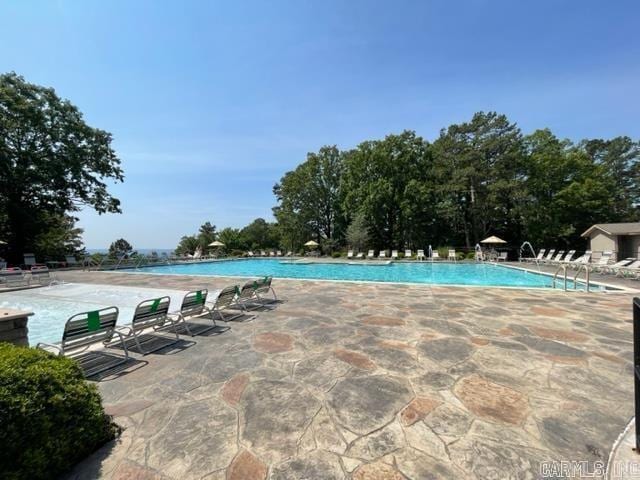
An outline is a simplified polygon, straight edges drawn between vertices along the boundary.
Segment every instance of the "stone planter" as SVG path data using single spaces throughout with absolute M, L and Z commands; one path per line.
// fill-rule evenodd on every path
M 33 312 L 12 309 L 0 308 L 0 342 L 7 342 L 22 346 L 28 346 L 28 326 L 27 328 L 28 317 L 33 315 Z

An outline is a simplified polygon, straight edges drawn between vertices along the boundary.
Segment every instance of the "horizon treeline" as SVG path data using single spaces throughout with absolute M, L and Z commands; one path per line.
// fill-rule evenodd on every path
M 274 208 L 275 224 L 259 218 L 243 229 L 226 228 L 215 236 L 231 249 L 279 248 L 298 251 L 307 240 L 314 239 L 328 252 L 345 247 L 383 249 L 422 248 L 448 245 L 471 248 L 488 235 L 497 235 L 516 247 L 527 239 L 538 248 L 548 246 L 582 248 L 585 243 L 581 235 L 591 224 L 640 220 L 640 143 L 622 135 L 611 139 L 586 139 L 576 143 L 556 136 L 546 127 L 526 135 L 504 115 L 493 112 L 477 112 L 470 121 L 445 127 L 432 143 L 409 130 L 377 140 L 367 140 L 350 150 L 340 150 L 335 146 L 324 146 L 291 171 L 285 173 L 273 189 L 277 202 Z M 195 235 L 188 243 L 195 245 Z

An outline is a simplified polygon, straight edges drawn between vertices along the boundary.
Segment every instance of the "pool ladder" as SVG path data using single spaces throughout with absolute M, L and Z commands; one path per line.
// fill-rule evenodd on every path
M 573 278 L 573 286 L 575 291 L 577 288 L 577 279 L 580 274 L 584 269 L 585 275 L 585 284 L 586 292 L 590 292 L 590 271 L 587 264 L 583 262 L 578 268 Z M 563 290 L 567 291 L 568 264 L 561 264 L 558 268 L 554 274 L 552 283 L 554 290 L 556 287 L 557 280 L 561 270 L 563 277 Z

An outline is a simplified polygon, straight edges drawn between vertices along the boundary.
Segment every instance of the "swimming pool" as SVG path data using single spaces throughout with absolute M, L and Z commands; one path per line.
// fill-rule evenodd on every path
M 28 324 L 30 345 L 34 346 L 39 342 L 55 343 L 61 340 L 64 324 L 68 318 L 78 313 L 116 305 L 120 309 L 118 323 L 122 325 L 130 323 L 135 307 L 141 302 L 146 299 L 169 295 L 171 299 L 172 310 L 178 309 L 183 296 L 187 292 L 174 290 L 90 284 L 63 284 L 47 287 L 9 292 L 0 294 L 0 307 L 33 311 L 34 315 L 29 318 Z
M 205 276 L 255 277 L 271 276 L 280 278 L 408 283 L 478 286 L 494 286 L 540 288 L 550 288 L 553 280 L 550 276 L 495 264 L 481 263 L 415 262 L 376 263 L 363 261 L 359 263 L 321 263 L 313 262 L 303 263 L 282 259 L 247 259 L 147 267 L 135 270 L 119 270 L 123 272 Z M 591 284 L 595 291 L 603 287 Z M 579 283 L 578 288 L 584 287 Z

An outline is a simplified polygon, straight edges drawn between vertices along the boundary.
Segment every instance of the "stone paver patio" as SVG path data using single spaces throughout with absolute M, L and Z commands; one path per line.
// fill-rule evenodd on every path
M 218 335 L 196 337 L 182 350 L 144 356 L 148 364 L 119 377 L 98 384 L 108 410 L 124 429 L 120 438 L 77 467 L 68 478 L 153 479 L 317 479 L 540 478 L 541 462 L 581 461 L 606 462 L 612 446 L 633 415 L 631 293 L 591 294 L 528 290 L 290 281 L 273 281 L 282 302 L 272 310 L 259 311 L 253 321 L 229 322 L 231 329 Z M 214 290 L 235 282 L 231 279 L 76 272 L 59 274 L 68 281 L 185 289 L 204 286 Z

